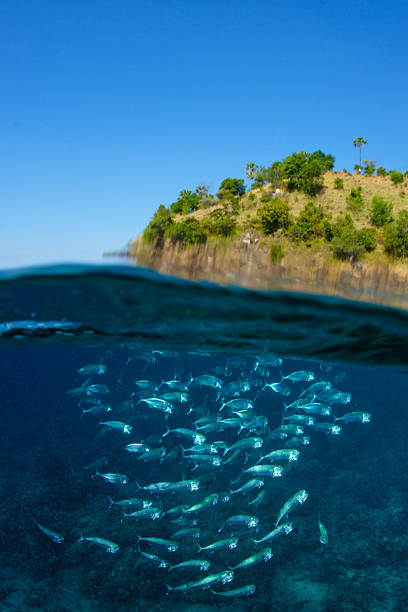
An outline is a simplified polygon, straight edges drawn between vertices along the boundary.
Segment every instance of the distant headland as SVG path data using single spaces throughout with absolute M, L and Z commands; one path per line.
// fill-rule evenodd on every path
M 309 154 L 302 150 L 264 168 L 250 162 L 244 170 L 250 185 L 247 190 L 242 178 L 225 178 L 214 196 L 204 184 L 193 190 L 182 190 L 177 200 L 168 206 L 160 205 L 143 233 L 129 244 L 127 255 L 136 259 L 138 264 L 166 273 L 197 280 L 209 280 L 224 284 L 237 284 L 256 289 L 280 288 L 302 290 L 388 303 L 408 308 L 408 172 L 386 169 L 369 160 L 361 160 L 361 152 L 366 140 L 357 137 L 352 143 L 360 150 L 360 163 L 354 166 L 354 173 L 333 171 L 335 158 L 319 150 Z

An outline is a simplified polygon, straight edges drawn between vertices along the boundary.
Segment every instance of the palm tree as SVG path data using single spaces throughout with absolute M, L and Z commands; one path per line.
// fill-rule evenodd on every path
M 251 180 L 251 183 L 253 181 L 256 176 L 256 175 L 259 170 L 259 168 L 255 163 L 251 162 L 250 164 L 249 162 L 245 168 L 246 173 L 246 177 Z
M 363 145 L 367 145 L 368 144 L 367 141 L 364 140 L 363 137 L 358 137 L 353 140 L 353 144 L 355 147 L 359 147 L 360 153 L 360 160 L 359 165 L 361 169 L 361 150 Z

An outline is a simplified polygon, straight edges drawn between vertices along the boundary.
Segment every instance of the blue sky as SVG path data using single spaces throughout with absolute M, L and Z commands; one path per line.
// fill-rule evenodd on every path
M 225 176 L 244 177 L 244 167 L 249 160 L 265 166 L 297 150 L 312 151 L 319 148 L 336 156 L 336 169 L 351 168 L 358 160 L 358 150 L 352 147 L 353 137 L 362 136 L 369 142 L 364 155 L 389 168 L 408 169 L 407 148 L 407 3 L 353 0 L 336 3 L 318 0 L 285 2 L 264 1 L 122 0 L 12 0 L 0 3 L 0 65 L 2 80 L 0 158 L 1 176 L 0 267 L 42 262 L 97 260 L 104 250 L 120 248 L 146 225 L 158 205 L 172 203 L 182 189 L 205 183 L 215 192 Z

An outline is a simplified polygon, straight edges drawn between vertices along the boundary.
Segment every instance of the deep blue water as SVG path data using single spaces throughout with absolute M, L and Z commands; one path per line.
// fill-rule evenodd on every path
M 405 312 L 337 299 L 280 292 L 267 294 L 185 282 L 127 268 L 64 268 L 2 273 L 0 288 L 1 411 L 0 484 L 2 511 L 0 518 L 0 610 L 100 611 L 161 610 L 207 610 L 402 611 L 408 609 L 408 549 L 407 386 L 406 361 L 408 322 Z M 240 416 L 243 432 L 235 428 L 206 432 L 207 443 L 223 442 L 226 448 L 245 438 L 262 438 L 263 448 L 247 449 L 227 463 L 233 452 L 218 446 L 219 466 L 188 460 L 190 441 L 173 432 L 162 438 L 168 427 L 195 430 L 194 420 L 225 414 L 224 403 L 237 397 L 253 402 L 252 415 Z M 326 434 L 304 425 L 304 433 L 272 440 L 282 421 L 284 405 L 294 401 L 318 380 L 352 396 L 350 403 L 333 405 L 329 417 L 315 417 L 316 422 L 342 426 L 340 435 Z M 268 547 L 274 555 L 270 560 L 235 570 L 231 583 L 215 582 L 210 589 L 218 593 L 254 584 L 254 595 L 229 598 L 190 584 L 228 569 Z M 294 468 L 275 478 L 242 473 L 270 451 L 294 447 L 301 451 Z M 171 402 L 171 414 L 147 406 L 142 397 L 158 397 L 169 390 L 162 383 L 174 379 L 187 385 L 188 402 Z M 119 506 L 110 506 L 108 496 L 115 501 L 135 497 L 150 501 L 163 515 L 158 520 L 124 517 Z M 284 503 L 301 489 L 309 495 L 280 522 L 292 522 L 293 532 L 255 546 L 254 541 L 272 531 Z M 181 535 L 176 553 L 142 540 L 138 545 L 138 536 L 169 539 L 182 527 L 170 521 L 196 519 L 199 539 Z M 141 554 L 139 550 L 173 564 L 201 558 L 212 563 L 210 570 L 161 568 Z M 124 449 L 125 445 L 142 441 L 153 450 L 163 446 L 167 457 L 145 462 Z M 158 493 L 138 488 L 161 482 L 178 483 L 186 479 L 198 482 L 198 490 Z M 289 396 L 266 387 L 299 370 L 313 373 L 314 381 L 287 382 Z M 219 527 L 236 514 L 259 518 L 256 532 L 245 526 Z M 237 549 L 197 552 L 200 546 L 237 536 Z M 334 419 L 350 412 L 371 413 L 370 423 L 344 423 Z M 76 542 L 81 537 L 100 537 L 120 546 L 115 555 L 89 541 Z M 264 481 L 262 487 L 223 499 L 253 477 Z M 107 372 L 88 377 L 77 370 L 88 364 L 103 364 Z M 201 375 L 211 375 L 223 382 L 221 390 L 197 384 Z M 127 475 L 128 484 L 109 483 L 96 473 Z M 115 420 L 132 426 L 130 435 L 100 424 Z M 217 493 L 217 503 L 192 512 L 187 509 Z M 64 537 L 64 543 L 53 542 L 32 520 Z M 100 402 L 113 409 L 100 415 L 82 414 Z M 320 544 L 319 517 L 327 530 L 328 543 Z M 152 390 L 145 394 L 134 381 L 151 380 Z M 266 498 L 258 506 L 248 505 L 262 489 Z M 107 395 L 88 390 L 95 384 L 107 385 Z M 249 383 L 234 396 L 228 384 Z M 270 460 L 275 466 L 292 467 L 287 461 Z M 185 512 L 163 513 L 182 505 Z M 289 410 L 285 415 L 304 414 L 301 409 Z M 327 405 L 321 396 L 309 401 Z M 188 588 L 168 592 L 167 586 Z M 77 395 L 68 392 L 83 387 Z

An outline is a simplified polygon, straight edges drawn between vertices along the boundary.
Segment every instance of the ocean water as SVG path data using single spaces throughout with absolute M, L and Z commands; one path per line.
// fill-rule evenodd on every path
M 407 377 L 408 315 L 403 311 L 333 298 L 281 292 L 264 293 L 183 281 L 128 267 L 62 266 L 0 272 L 1 415 L 0 476 L 0 610 L 65 612 L 158 610 L 203 611 L 404 611 L 408 609 L 408 556 Z M 172 568 L 193 560 L 199 563 Z

